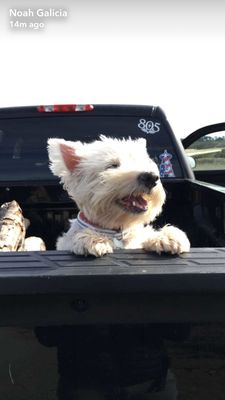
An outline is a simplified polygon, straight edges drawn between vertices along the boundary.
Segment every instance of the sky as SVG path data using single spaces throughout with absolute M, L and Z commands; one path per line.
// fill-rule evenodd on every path
M 225 121 L 225 59 L 224 54 L 225 32 L 225 2 L 221 0 L 75 0 L 20 0 L 0 0 L 0 71 L 1 75 L 0 98 L 0 107 L 28 105 L 68 103 L 85 104 L 147 104 L 162 107 L 176 135 L 183 138 L 199 127 Z M 67 17 L 45 17 L 37 16 L 37 10 L 44 9 L 47 13 L 50 8 L 67 12 Z M 30 9 L 34 16 L 12 17 L 10 10 L 24 11 Z M 45 24 L 41 29 L 28 28 L 29 23 Z

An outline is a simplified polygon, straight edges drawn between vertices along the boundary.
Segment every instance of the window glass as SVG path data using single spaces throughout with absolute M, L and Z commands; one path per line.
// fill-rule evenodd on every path
M 47 139 L 51 137 L 63 138 L 67 140 L 78 140 L 90 142 L 98 138 L 101 133 L 106 136 L 127 137 L 135 138 L 144 137 L 147 139 L 149 153 L 159 166 L 160 172 L 162 178 L 181 178 L 183 174 L 176 154 L 176 150 L 170 136 L 161 122 L 146 117 L 128 116 L 54 116 L 50 116 L 22 118 L 0 119 L 0 178 L 2 181 L 13 180 L 24 180 L 55 179 L 48 168 L 47 143 Z
M 194 160 L 194 171 L 219 170 L 225 170 L 225 131 L 221 131 L 223 132 L 218 132 L 209 134 L 202 137 L 190 145 L 188 149 L 186 149 L 186 154 Z

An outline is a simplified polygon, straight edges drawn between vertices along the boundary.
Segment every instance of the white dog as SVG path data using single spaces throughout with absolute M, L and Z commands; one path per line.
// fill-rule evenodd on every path
M 130 249 L 143 248 L 148 251 L 165 252 L 176 254 L 189 251 L 190 243 L 185 233 L 174 226 L 168 225 L 159 230 L 155 230 L 149 225 L 161 212 L 165 199 L 165 193 L 159 178 L 159 171 L 157 165 L 149 158 L 146 147 L 146 140 L 141 138 L 136 140 L 126 139 L 117 139 L 100 136 L 100 140 L 89 143 L 74 142 L 53 138 L 48 140 L 48 148 L 51 170 L 56 176 L 60 177 L 64 187 L 80 209 L 77 218 L 71 221 L 70 230 L 57 240 L 57 250 L 68 250 L 80 255 L 88 255 L 101 256 L 108 253 L 112 253 L 114 249 L 119 248 Z

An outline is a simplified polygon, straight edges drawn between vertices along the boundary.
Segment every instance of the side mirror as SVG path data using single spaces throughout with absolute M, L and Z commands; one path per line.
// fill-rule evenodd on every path
M 195 159 L 191 156 L 187 156 L 187 160 L 192 170 L 193 169 L 196 167 L 196 163 Z

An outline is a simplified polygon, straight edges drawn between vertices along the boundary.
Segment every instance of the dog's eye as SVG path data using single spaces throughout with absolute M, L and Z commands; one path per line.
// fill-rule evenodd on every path
M 112 164 L 107 165 L 106 169 L 114 169 L 119 167 L 120 166 L 120 162 L 119 161 L 115 161 L 115 162 L 110 163 Z

